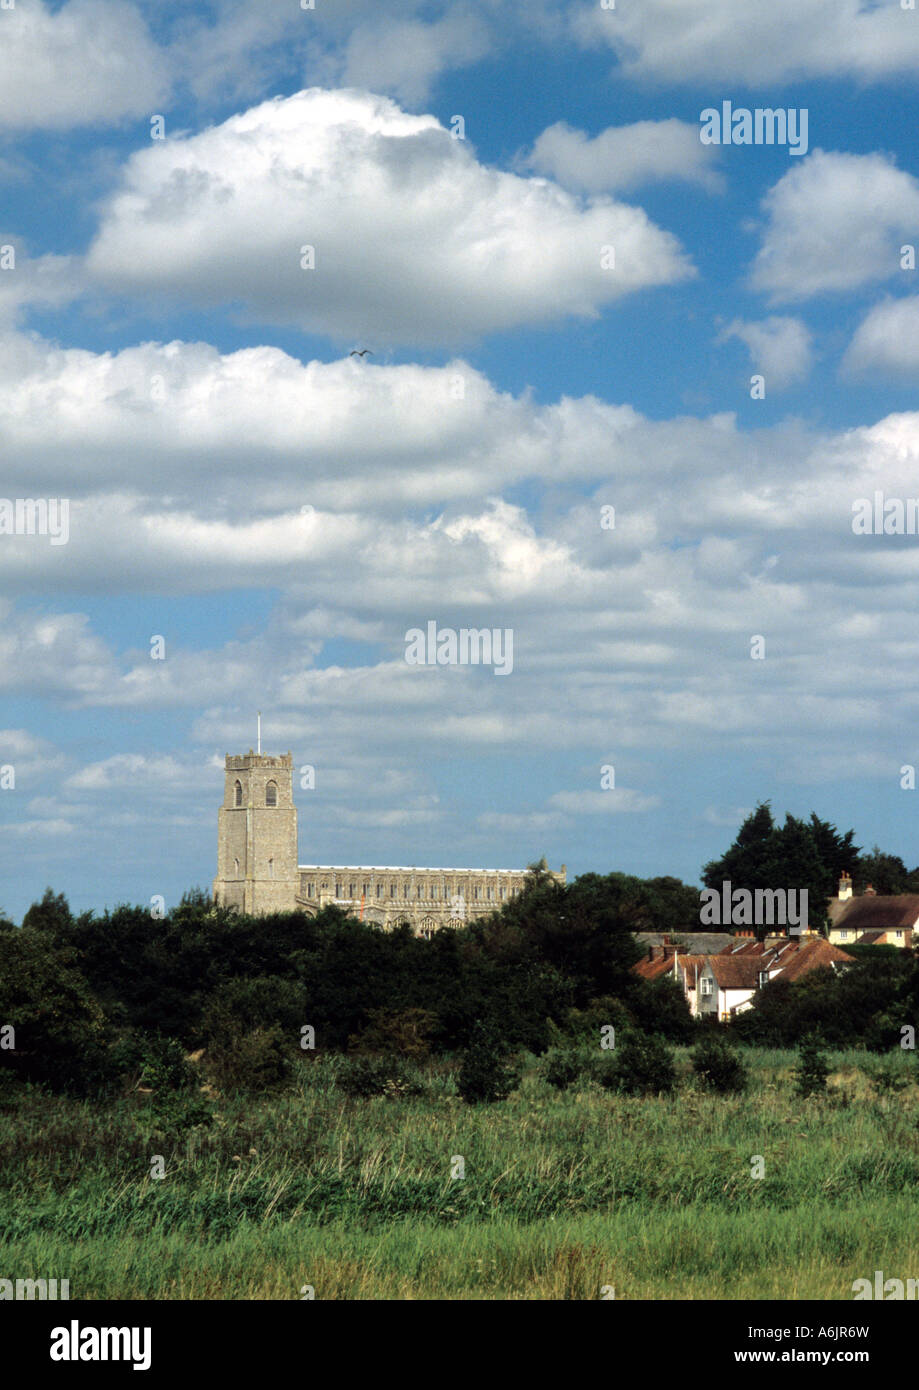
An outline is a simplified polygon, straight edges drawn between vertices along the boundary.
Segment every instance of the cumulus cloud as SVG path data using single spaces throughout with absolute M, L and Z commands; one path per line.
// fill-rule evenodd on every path
M 861 155 L 816 151 L 785 174 L 763 199 L 767 222 L 752 273 L 753 287 L 769 294 L 773 301 L 799 300 L 822 293 L 851 291 L 863 285 L 882 281 L 900 273 L 900 244 L 919 222 L 919 182 L 881 154 Z
M 631 189 L 650 182 L 674 180 L 695 183 L 711 193 L 724 190 L 724 179 L 715 166 L 716 148 L 702 144 L 699 137 L 699 126 L 675 119 L 641 121 L 624 126 L 610 127 L 593 138 L 563 122 L 556 123 L 540 133 L 526 162 L 526 167 L 550 176 L 564 187 L 590 193 Z
M 855 77 L 869 81 L 914 72 L 919 58 L 919 33 L 914 15 L 895 4 L 864 4 L 862 0 L 774 0 L 767 6 L 738 6 L 735 0 L 644 0 L 603 10 L 597 3 L 578 3 L 573 10 L 572 31 L 584 43 L 612 48 L 623 70 L 633 77 L 698 84 L 701 80 L 741 82 L 749 86 L 770 82 L 784 83 L 807 77 Z
M 0 13 L 0 130 L 21 131 L 32 129 L 60 129 L 113 123 L 130 116 L 151 115 L 169 90 L 166 60 L 153 42 L 135 6 L 116 0 L 71 0 L 53 12 L 43 0 L 21 2 Z
M 403 342 L 447 344 L 516 325 L 546 323 L 568 315 L 595 316 L 604 305 L 643 287 L 674 283 L 694 273 L 674 236 L 652 224 L 642 210 L 604 197 L 581 202 L 546 179 L 528 179 L 479 164 L 466 141 L 456 139 L 432 116 L 411 116 L 387 99 L 352 90 L 312 90 L 267 102 L 198 135 L 155 144 L 132 155 L 87 256 L 88 271 L 96 283 L 124 293 L 179 295 L 187 304 L 237 304 L 262 321 L 290 323 L 340 339 L 385 346 Z
M 807 377 L 812 367 L 813 355 L 811 336 L 806 326 L 799 318 L 771 316 L 761 321 L 745 321 L 736 319 L 724 328 L 719 336 L 720 343 L 735 337 L 743 342 L 748 349 L 753 367 L 764 376 L 769 389 L 780 390 Z
M 373 21 L 355 28 L 341 57 L 340 78 L 342 85 L 386 92 L 407 103 L 413 104 L 426 100 L 434 80 L 446 69 L 465 66 L 484 56 L 492 46 L 490 29 L 472 5 L 458 5 L 428 24 L 417 18 L 401 19 L 388 15 L 377 15 Z
M 895 375 L 914 376 L 919 370 L 919 296 L 914 295 L 896 299 L 887 299 L 872 308 L 857 329 L 844 359 L 843 367 L 846 372 L 856 373 L 869 370 L 885 371 Z

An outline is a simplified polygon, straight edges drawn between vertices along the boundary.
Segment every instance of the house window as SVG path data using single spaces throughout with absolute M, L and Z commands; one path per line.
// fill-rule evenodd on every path
M 702 996 L 711 996 L 712 992 L 712 980 L 707 977 L 703 977 L 701 981 L 701 992 Z
M 758 973 L 759 987 L 762 988 L 769 982 L 769 973 L 767 970 L 763 970 Z
M 234 803 L 236 807 L 242 806 L 243 802 L 242 783 L 237 779 L 235 783 L 234 794 Z
M 845 929 L 841 929 L 839 934 L 841 940 L 847 940 L 848 936 L 848 931 Z
M 903 934 L 902 930 L 897 930 L 895 934 L 896 935 L 896 939 L 902 939 Z
M 266 787 L 266 806 L 272 807 L 276 807 L 278 803 L 278 793 L 277 784 L 273 781 L 269 781 Z

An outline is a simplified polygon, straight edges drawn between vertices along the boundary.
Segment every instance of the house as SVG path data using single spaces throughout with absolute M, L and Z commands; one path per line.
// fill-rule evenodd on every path
M 828 936 L 832 944 L 844 946 L 854 944 L 891 945 L 904 949 L 912 949 L 914 932 L 919 928 L 919 894 L 880 895 L 870 886 L 859 896 L 853 897 L 851 877 L 845 872 L 840 879 L 837 897 L 828 904 L 829 927 Z
M 693 1017 L 714 1016 L 720 1021 L 728 1021 L 751 1006 L 756 991 L 778 977 L 796 981 L 817 968 L 835 969 L 854 959 L 823 938 L 806 939 L 779 937 L 760 942 L 746 938 L 738 938 L 715 953 L 683 953 L 677 946 L 670 944 L 649 947 L 649 953 L 632 968 L 641 978 L 653 980 L 671 974 L 680 984 Z

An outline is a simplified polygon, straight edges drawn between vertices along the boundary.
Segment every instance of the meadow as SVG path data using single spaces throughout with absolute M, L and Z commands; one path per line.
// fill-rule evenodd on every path
M 908 1084 L 897 1093 L 868 1079 L 873 1060 L 863 1051 L 831 1052 L 827 1093 L 802 1099 L 793 1088 L 794 1051 L 743 1048 L 751 1082 L 743 1096 L 708 1095 L 692 1077 L 687 1049 L 677 1048 L 680 1087 L 672 1097 L 627 1097 L 582 1080 L 563 1091 L 546 1084 L 535 1056 L 523 1055 L 521 1085 L 503 1102 L 469 1106 L 458 1097 L 450 1060 L 427 1062 L 425 1095 L 355 1099 L 344 1094 L 336 1078 L 343 1059 L 328 1055 L 302 1060 L 291 1086 L 261 1097 L 213 1093 L 204 1098 L 208 1123 L 176 1129 L 154 1111 L 152 1096 L 135 1092 L 105 1102 L 58 1096 L 30 1087 L 0 1105 L 0 1239 L 5 1277 L 69 1277 L 71 1299 L 298 1299 L 312 1292 L 317 1299 L 852 1299 L 852 1282 L 878 1271 L 904 1279 L 919 1275 L 919 1092 L 914 1054 L 893 1057 Z

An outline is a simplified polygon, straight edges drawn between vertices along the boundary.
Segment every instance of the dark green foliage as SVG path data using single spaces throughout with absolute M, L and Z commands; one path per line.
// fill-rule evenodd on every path
M 13 1025 L 16 1049 L 0 1051 L 0 1064 L 22 1078 L 81 1094 L 90 1094 L 103 1085 L 110 1073 L 102 1012 L 83 977 L 78 972 L 73 952 L 54 945 L 42 931 L 29 929 L 0 934 L 0 1026 Z
M 736 1050 L 723 1035 L 709 1032 L 702 1037 L 691 1053 L 693 1069 L 698 1080 L 704 1088 L 721 1094 L 740 1093 L 745 1089 L 748 1080 L 746 1068 Z
M 346 1095 L 356 1098 L 383 1096 L 393 1099 L 423 1094 L 424 1088 L 421 1073 L 414 1067 L 397 1057 L 360 1055 L 342 1059 L 336 1071 L 336 1084 Z
M 224 1033 L 206 1049 L 205 1068 L 210 1079 L 223 1091 L 262 1094 L 283 1085 L 291 1075 L 291 1045 L 289 1040 L 277 1025 L 239 1030 L 235 1033 Z
M 504 1063 L 501 1043 L 497 1028 L 492 1025 L 480 1022 L 474 1027 L 469 1046 L 462 1055 L 460 1070 L 457 1080 L 457 1090 L 463 1100 L 470 1104 L 489 1103 L 504 1100 L 519 1084 L 519 1072 Z
M 610 1061 L 602 1061 L 596 1077 L 603 1085 L 629 1095 L 670 1094 L 676 1087 L 676 1075 L 673 1054 L 662 1037 L 632 1031 L 619 1041 Z
M 820 1050 L 823 1040 L 818 1035 L 810 1034 L 802 1040 L 799 1049 L 798 1060 L 794 1074 L 797 1094 L 803 1097 L 825 1094 L 826 1082 L 829 1070 L 826 1055 Z
M 808 822 L 787 814 L 783 826 L 776 826 L 768 803 L 760 803 L 742 825 L 732 845 L 721 858 L 706 865 L 703 871 L 703 882 L 710 888 L 720 888 L 723 882 L 730 881 L 734 887 L 752 890 L 782 888 L 808 891 L 809 926 L 818 931 L 826 928 L 826 901 L 836 893 L 841 872 L 856 862 L 859 850 L 853 843 L 853 830 L 841 836 L 835 827 L 812 814 Z M 756 932 L 763 936 L 768 928 L 763 924 Z
M 559 1090 L 565 1089 L 576 1081 L 581 1074 L 582 1064 L 579 1055 L 572 1049 L 552 1048 L 543 1056 L 540 1070 L 542 1077 L 548 1084 Z
M 752 1009 L 745 1011 L 731 1026 L 740 1040 L 765 1046 L 794 1046 L 806 1034 L 818 1030 L 830 1046 L 845 1048 L 865 1044 L 882 1051 L 899 1041 L 901 1026 L 916 1023 L 919 1010 L 919 970 L 911 953 L 893 948 L 856 947 L 849 953 L 856 957 L 856 963 L 842 971 L 817 970 L 794 983 L 776 979 L 754 994 Z
M 911 1081 L 916 1079 L 914 1074 L 904 1073 L 901 1067 L 896 1064 L 898 1059 L 888 1058 L 871 1066 L 866 1066 L 862 1069 L 879 1095 L 894 1096 L 909 1086 Z
M 51 939 L 60 942 L 65 941 L 73 920 L 68 901 L 63 893 L 55 895 L 52 889 L 47 887 L 41 901 L 33 904 L 25 913 L 22 924 L 23 929 L 45 931 Z

